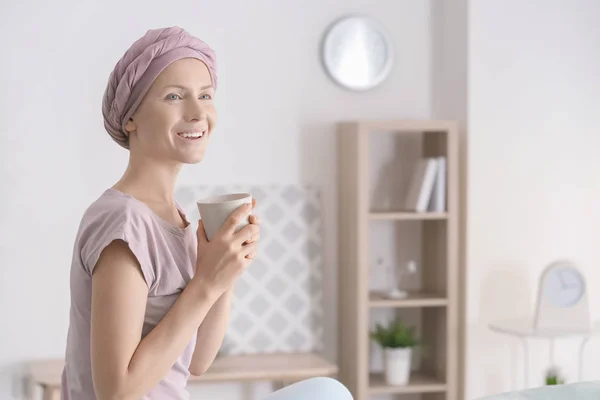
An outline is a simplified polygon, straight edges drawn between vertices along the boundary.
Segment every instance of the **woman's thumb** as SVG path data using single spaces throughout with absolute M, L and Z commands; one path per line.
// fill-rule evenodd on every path
M 208 242 L 208 238 L 207 238 L 204 226 L 202 221 L 201 218 L 198 222 L 198 226 L 197 233 L 198 243 L 204 243 Z

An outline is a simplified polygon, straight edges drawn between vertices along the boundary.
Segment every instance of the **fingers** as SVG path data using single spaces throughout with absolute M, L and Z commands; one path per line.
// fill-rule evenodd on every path
M 227 235 L 231 235 L 234 233 L 235 229 L 242 220 L 251 212 L 252 208 L 251 204 L 245 203 L 239 207 L 232 213 L 223 226 L 221 230 L 223 234 Z
M 203 225 L 203 221 L 201 219 L 198 221 L 197 236 L 198 242 L 199 244 L 208 242 L 208 238 L 207 238 L 205 230 Z
M 242 246 L 247 244 L 256 242 L 260 241 L 260 231 L 257 232 L 259 233 L 254 234 L 247 240 L 242 243 Z
M 257 203 L 255 198 L 252 198 L 252 209 L 256 208 L 256 203 Z
M 255 258 L 257 254 L 258 250 L 258 242 L 256 241 L 243 246 L 243 253 L 245 258 L 251 260 Z
M 247 243 L 257 242 L 260 238 L 260 227 L 255 224 L 250 224 L 243 227 L 234 237 L 234 243 L 241 246 Z
M 256 224 L 256 225 L 260 224 L 260 219 L 255 215 L 250 215 L 249 218 L 249 222 L 252 224 Z

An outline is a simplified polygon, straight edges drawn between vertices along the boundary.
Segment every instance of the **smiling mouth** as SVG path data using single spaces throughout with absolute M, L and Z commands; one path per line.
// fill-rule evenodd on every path
M 206 133 L 206 131 L 198 131 L 194 132 L 183 132 L 177 133 L 178 136 L 184 139 L 191 140 L 198 140 L 204 137 Z

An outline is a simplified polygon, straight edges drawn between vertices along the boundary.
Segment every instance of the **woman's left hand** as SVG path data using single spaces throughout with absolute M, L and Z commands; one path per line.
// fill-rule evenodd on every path
M 249 222 L 254 225 L 260 225 L 260 221 L 258 217 L 255 215 L 250 215 L 249 218 Z M 249 240 L 244 243 L 245 244 L 256 242 L 260 241 L 260 230 L 258 235 L 253 237 Z M 251 259 L 252 259 L 256 257 L 256 252 L 247 255 L 246 258 Z M 255 209 L 256 207 L 256 203 L 257 203 L 255 198 L 253 198 L 252 201 L 252 208 Z

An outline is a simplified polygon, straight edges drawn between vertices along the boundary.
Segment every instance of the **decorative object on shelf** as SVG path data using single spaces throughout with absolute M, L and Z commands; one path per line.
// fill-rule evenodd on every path
M 581 271 L 571 262 L 563 260 L 553 262 L 547 266 L 541 276 L 539 284 L 536 311 L 534 319 L 534 329 L 541 331 L 558 331 L 562 332 L 577 331 L 587 331 L 591 329 L 591 324 L 587 293 L 586 281 Z
M 391 40 L 382 25 L 367 16 L 356 15 L 343 17 L 336 21 L 329 27 L 324 36 L 321 47 L 322 62 L 327 73 L 336 83 L 345 88 L 356 91 L 364 91 L 375 87 L 384 81 L 391 70 L 393 62 L 393 50 Z
M 421 345 L 415 334 L 414 327 L 406 326 L 401 320 L 397 320 L 384 327 L 380 324 L 376 324 L 375 330 L 371 332 L 370 336 L 374 340 L 381 346 L 384 352 L 385 372 L 386 383 L 390 385 L 406 385 L 409 381 L 411 368 L 412 352 L 412 348 Z
M 545 380 L 545 385 L 549 386 L 550 385 L 561 385 L 565 383 L 565 379 L 561 376 L 559 367 L 552 367 L 547 370 Z
M 405 201 L 405 208 L 410 211 L 423 212 L 429 211 L 438 212 L 444 212 L 446 209 L 446 157 L 428 157 L 419 160 L 414 168 Z
M 389 267 L 388 270 L 389 281 L 392 287 L 389 291 L 383 293 L 384 297 L 391 299 L 402 299 L 408 297 L 408 291 L 400 289 L 400 283 L 405 275 L 414 275 L 417 271 L 417 265 L 415 261 L 411 259 L 407 264 L 405 269 L 401 272 L 399 278 L 397 275 L 397 268 L 394 266 Z M 382 262 L 381 257 L 378 261 Z

